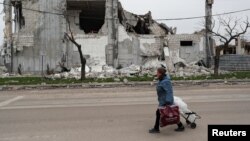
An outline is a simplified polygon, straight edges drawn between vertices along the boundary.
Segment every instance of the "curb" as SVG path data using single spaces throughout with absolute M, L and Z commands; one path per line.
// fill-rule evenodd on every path
M 6 91 L 25 90 L 37 90 L 56 89 L 70 89 L 77 88 L 81 89 L 100 88 L 106 88 L 125 87 L 134 87 L 139 86 L 137 87 L 150 86 L 155 86 L 157 82 L 133 82 L 123 83 L 119 82 L 121 83 L 94 83 L 88 84 L 84 83 L 80 84 L 62 84 L 42 85 L 20 85 L 22 86 L 14 85 L 4 86 L 0 86 L 0 91 Z M 250 85 L 250 79 L 246 79 L 244 80 L 198 80 L 200 81 L 195 80 L 177 81 L 172 81 L 174 87 L 175 86 L 200 86 L 198 85 L 206 86 L 212 84 L 216 84 L 235 85 L 239 85 L 243 83 L 249 83 Z

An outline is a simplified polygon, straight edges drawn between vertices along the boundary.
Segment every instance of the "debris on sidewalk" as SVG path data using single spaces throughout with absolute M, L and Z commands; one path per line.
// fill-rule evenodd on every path
M 131 66 L 124 68 L 123 68 L 119 70 L 119 74 L 123 76 L 138 75 L 140 74 L 142 70 L 141 66 L 137 65 L 131 65 Z
M 201 62 L 201 61 L 187 64 L 186 62 L 182 61 L 178 62 L 174 64 L 174 71 L 168 70 L 166 63 L 153 58 L 154 59 L 148 59 L 143 66 L 135 65 L 134 64 L 120 69 L 116 69 L 110 66 L 106 65 L 101 66 L 91 67 L 86 66 L 86 77 L 89 78 L 117 78 L 113 81 L 119 82 L 122 81 L 118 78 L 121 77 L 145 76 L 144 75 L 150 76 L 154 76 L 158 67 L 165 66 L 168 71 L 169 74 L 175 77 L 180 77 L 201 76 L 208 76 L 213 74 L 213 69 L 211 68 L 206 68 Z M 81 75 L 81 69 L 82 68 L 79 67 L 75 68 L 71 68 L 69 72 L 58 73 L 53 75 L 52 77 L 53 79 L 62 78 L 73 78 L 79 80 Z M 221 74 L 225 74 L 230 72 L 224 71 L 220 71 Z M 94 70 L 91 68 L 95 68 Z
M 1 78 L 9 77 L 10 75 L 11 74 L 7 73 L 7 71 L 6 67 L 2 66 L 0 66 L 0 78 Z

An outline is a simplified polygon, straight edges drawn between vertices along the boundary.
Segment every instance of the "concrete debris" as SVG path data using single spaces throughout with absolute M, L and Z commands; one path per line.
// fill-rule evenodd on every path
M 54 74 L 53 78 L 56 79 L 57 79 L 61 78 L 61 74 Z
M 173 63 L 174 65 L 179 64 L 181 63 L 185 65 L 186 64 L 187 64 L 185 60 L 181 58 L 177 57 L 178 58 L 172 58 Z M 192 64 L 192 63 L 191 62 L 191 64 Z
M 91 72 L 100 73 L 104 70 L 103 69 L 102 66 L 96 65 L 97 66 L 92 66 L 90 67 L 91 71 Z
M 0 66 L 0 75 L 6 73 L 7 73 L 7 68 L 3 66 Z
M 170 32 L 170 34 L 176 34 L 177 32 L 177 28 L 176 27 L 172 28 L 174 27 L 168 27 L 165 23 L 161 23 L 159 26 L 165 29 L 165 30 Z
M 106 73 L 116 73 L 117 70 L 112 67 L 105 65 L 103 67 L 103 71 Z
M 183 68 L 187 66 L 188 65 L 183 62 L 179 62 L 174 64 L 175 69 Z
M 109 78 L 114 77 L 118 75 L 118 70 L 117 70 L 112 67 L 105 65 L 103 66 L 93 66 L 89 67 L 87 66 L 85 67 L 86 77 L 91 78 Z M 81 67 L 76 67 L 78 68 L 71 68 L 69 72 L 56 73 L 56 74 L 51 75 L 49 76 L 53 79 L 64 78 L 73 78 L 79 80 L 81 77 Z
M 141 75 L 147 75 L 152 76 L 156 74 L 157 68 L 164 66 L 166 68 L 167 68 L 166 66 L 166 62 L 162 61 L 159 61 L 157 57 L 151 57 L 153 58 L 149 58 L 146 60 L 145 61 L 144 65 L 142 66 L 142 70 Z
M 204 66 L 200 66 L 196 65 L 196 63 L 185 64 L 184 62 L 179 62 L 175 64 L 175 69 L 173 75 L 177 77 L 185 77 L 194 76 L 207 75 L 211 75 L 213 72 L 213 70 L 205 68 Z
M 65 68 L 65 64 L 60 62 L 59 61 L 59 65 L 61 69 L 60 71 L 63 72 L 69 72 L 71 70 L 69 69 L 66 67 Z
M 160 48 L 162 47 L 158 46 L 153 46 L 147 43 L 143 44 L 143 46 L 140 46 L 140 55 L 143 56 L 151 57 L 160 56 L 162 53 Z
M 175 64 L 175 70 L 172 72 L 170 73 L 174 76 L 178 77 L 182 77 L 199 76 L 205 75 L 207 76 L 213 74 L 214 72 L 213 68 L 206 68 L 205 66 L 201 65 L 203 61 L 197 61 L 199 62 L 195 62 L 188 64 L 183 63 L 185 62 L 179 62 Z M 220 74 L 225 74 L 230 72 L 220 70 Z
M 139 74 L 142 70 L 141 66 L 137 65 L 131 65 L 131 66 L 124 68 L 123 68 L 119 70 L 119 74 L 124 75 L 122 76 L 131 75 L 139 75 Z
M 2 66 L 0 66 L 0 78 L 5 78 L 10 76 L 10 74 L 6 72 L 9 71 L 5 68 L 7 67 Z
M 159 61 L 157 57 L 152 57 L 154 58 L 148 58 L 145 62 L 143 66 L 143 69 L 149 69 L 158 68 L 162 66 L 163 64 L 166 68 L 166 63 L 163 61 Z
M 3 73 L 5 74 L 1 74 L 0 77 L 1 78 L 5 78 L 10 76 L 10 74 L 8 73 Z
M 85 72 L 88 73 L 90 72 L 90 68 L 87 66 L 85 66 Z M 80 70 L 81 68 L 81 67 L 79 67 L 78 70 L 80 72 L 79 68 Z
M 174 70 L 173 64 L 180 62 L 186 63 L 179 58 L 183 58 L 188 62 L 199 60 L 206 57 L 204 45 L 204 36 L 193 34 L 176 34 L 177 29 L 154 20 L 150 11 L 145 14 L 139 15 L 124 10 L 119 0 L 96 1 L 82 0 L 55 0 L 51 1 L 35 0 L 5 0 L 6 4 L 4 7 L 5 35 L 3 47 L 4 52 L 0 51 L 0 55 L 4 60 L 10 71 L 11 61 L 13 58 L 13 71 L 19 70 L 19 74 L 43 72 L 46 67 L 40 67 L 47 64 L 47 75 L 53 75 L 57 78 L 69 78 L 75 76 L 79 78 L 80 71 L 75 68 L 69 69 L 72 67 L 80 66 L 79 55 L 77 47 L 61 33 L 68 31 L 68 26 L 71 22 L 71 32 L 77 44 L 81 45 L 87 65 L 86 72 L 86 77 L 111 77 L 119 75 L 133 75 L 146 73 L 150 74 L 155 73 L 155 69 L 163 62 L 157 60 L 169 61 L 168 70 Z M 51 9 L 60 13 L 67 13 L 72 16 L 65 18 L 65 16 L 52 15 L 41 18 L 40 13 L 22 9 L 22 7 L 29 7 L 33 9 L 42 9 L 46 11 L 51 11 Z M 54 27 L 49 30 L 44 30 L 44 26 L 39 26 L 45 24 L 49 27 Z M 130 66 L 119 70 L 115 70 L 120 66 Z M 188 42 L 190 47 L 185 47 L 182 42 Z M 15 52 L 11 53 L 11 46 L 12 44 Z M 12 33 L 12 26 L 13 28 L 17 32 Z M 36 60 L 31 64 L 30 60 Z M 19 67 L 20 63 L 23 66 Z M 10 11 L 17 11 L 13 13 Z M 141 67 L 135 65 L 140 65 Z
M 127 84 L 129 82 L 128 79 L 124 78 L 126 79 L 123 79 L 124 84 Z
M 105 78 L 106 77 L 105 74 L 101 73 L 98 75 L 98 78 Z
M 76 67 L 78 68 L 71 68 L 69 73 L 71 74 L 80 73 L 81 71 L 81 67 Z M 85 72 L 88 73 L 90 72 L 90 68 L 87 66 L 85 66 Z
M 81 67 L 76 67 L 78 68 L 71 68 L 69 72 L 67 72 L 57 73 L 49 76 L 53 79 L 58 79 L 65 78 L 65 79 L 69 78 L 73 78 L 79 80 L 81 77 L 80 78 L 81 74 Z M 90 71 L 90 69 L 87 65 L 85 68 L 86 73 L 89 73 Z
M 172 34 L 176 34 L 176 28 L 170 28 L 164 24 L 162 22 L 161 24 L 153 20 L 151 11 L 150 11 L 144 15 L 137 15 L 127 11 L 123 9 L 122 5 L 119 2 L 118 10 L 119 20 L 121 24 L 125 27 L 127 32 L 131 32 L 139 34 L 148 34 L 163 35 Z
M 157 57 L 153 57 L 146 60 L 143 66 L 138 65 L 134 65 L 134 64 L 124 68 L 120 69 L 116 69 L 112 67 L 107 65 L 90 67 L 86 66 L 86 77 L 89 78 L 114 78 L 115 83 L 116 82 L 121 82 L 127 83 L 127 81 L 125 80 L 121 80 L 120 77 L 125 77 L 142 76 L 146 75 L 150 76 L 154 76 L 156 73 L 157 68 L 162 67 L 166 67 L 167 70 L 170 75 L 177 77 L 182 77 L 199 76 L 204 75 L 208 76 L 214 73 L 212 68 L 207 68 L 203 65 L 203 61 L 193 62 L 188 64 L 184 61 L 182 60 L 174 65 L 174 70 L 169 70 L 167 66 L 165 61 L 159 61 Z M 53 75 L 53 79 L 60 78 L 71 78 L 80 79 L 80 75 L 81 69 L 80 67 L 78 68 L 71 68 L 70 72 L 65 72 Z M 221 74 L 229 73 L 225 71 L 220 71 Z M 92 69 L 94 68 L 99 68 L 97 69 Z

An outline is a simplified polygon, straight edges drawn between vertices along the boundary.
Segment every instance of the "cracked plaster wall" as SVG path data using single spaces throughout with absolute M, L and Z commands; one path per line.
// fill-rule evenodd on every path
M 186 63 L 196 62 L 195 61 L 203 60 L 206 58 L 205 55 L 205 40 L 203 35 L 195 34 L 179 34 L 175 35 L 169 35 L 168 38 L 168 46 L 170 51 L 170 55 L 173 61 L 173 63 L 177 63 L 179 60 L 179 58 L 183 59 L 187 62 Z M 180 42 L 182 41 L 193 41 L 193 45 L 191 46 L 181 46 Z

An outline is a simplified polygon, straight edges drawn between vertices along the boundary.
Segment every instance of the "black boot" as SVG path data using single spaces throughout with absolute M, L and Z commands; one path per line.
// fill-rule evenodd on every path
M 156 119 L 155 123 L 154 128 L 150 129 L 149 132 L 150 133 L 160 133 L 159 127 L 160 121 L 160 113 L 158 109 L 157 108 L 156 115 Z
M 178 124 L 177 123 L 178 127 L 178 128 L 174 130 L 177 132 L 181 132 L 185 130 L 185 128 L 181 122 Z
M 153 128 L 149 130 L 149 133 L 160 133 L 160 130 L 158 129 Z

